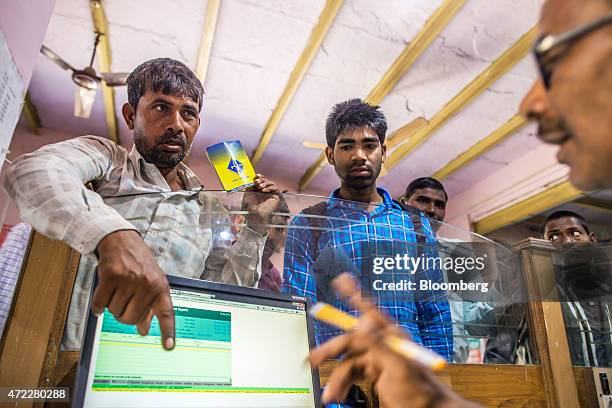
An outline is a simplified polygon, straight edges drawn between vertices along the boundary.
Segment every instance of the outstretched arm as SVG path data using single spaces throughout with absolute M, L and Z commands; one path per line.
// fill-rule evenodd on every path
M 37 151 L 19 157 L 8 169 L 5 181 L 7 191 L 18 207 L 22 220 L 32 225 L 34 229 L 53 239 L 61 240 L 81 253 L 86 254 L 93 253 L 102 238 L 114 231 L 135 229 L 133 225 L 120 216 L 115 210 L 105 204 L 98 194 L 86 188 L 85 184 L 108 176 L 114 161 L 119 160 L 117 147 L 111 142 L 103 138 L 87 136 L 45 146 Z
M 85 184 L 111 177 L 113 169 L 121 169 L 124 160 L 116 145 L 103 138 L 88 136 L 46 146 L 34 152 L 20 157 L 8 169 L 5 185 L 11 197 L 15 200 L 22 219 L 30 224 L 38 231 L 54 239 L 61 240 L 83 254 L 89 254 L 95 251 L 99 258 L 98 272 L 99 282 L 92 299 L 92 311 L 99 315 L 106 307 L 122 323 L 137 324 L 140 333 L 147 334 L 153 314 L 158 317 L 164 347 L 170 349 L 174 347 L 174 316 L 167 279 L 134 227 L 112 208 L 106 205 L 98 194 L 86 188 Z

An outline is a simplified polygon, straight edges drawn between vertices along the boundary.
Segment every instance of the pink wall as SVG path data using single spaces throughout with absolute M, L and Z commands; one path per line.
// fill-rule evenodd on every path
M 32 134 L 25 123 L 22 120 L 17 124 L 9 150 L 10 151 L 6 158 L 11 161 L 23 154 L 31 152 L 49 143 L 54 143 L 74 137 L 76 135 L 72 135 L 45 128 L 40 128 L 40 135 Z M 6 194 L 3 187 L 0 190 L 0 210 L 6 211 L 6 215 L 3 224 L 15 224 L 20 222 L 16 208 L 13 203 L 8 203 Z M 0 182 L 4 185 L 5 166 L 0 173 Z
M 22 78 L 25 87 L 28 87 L 38 56 L 56 0 L 20 0 L 8 1 L 0 1 L 0 29 L 7 41 L 13 58 Z
M 526 155 L 517 159 L 502 169 L 476 184 L 450 200 L 447 210 L 446 222 L 463 229 L 470 230 L 472 223 L 541 191 L 550 186 L 566 180 L 568 175 L 568 167 L 557 162 L 556 158 L 557 146 L 544 145 Z

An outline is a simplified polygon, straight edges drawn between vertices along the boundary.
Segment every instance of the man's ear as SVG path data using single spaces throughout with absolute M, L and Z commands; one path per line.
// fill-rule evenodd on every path
M 384 143 L 381 147 L 382 149 L 382 158 L 381 163 L 384 163 L 386 159 L 386 155 L 387 147 Z
M 133 130 L 134 128 L 134 121 L 135 111 L 131 105 L 129 103 L 125 103 L 122 107 L 122 115 L 129 130 Z
M 589 234 L 589 238 L 591 242 L 595 243 L 599 242 L 597 240 L 596 234 L 593 232 Z
M 331 147 L 327 146 L 325 149 L 325 153 L 329 164 L 333 166 L 335 166 L 335 162 L 333 149 Z

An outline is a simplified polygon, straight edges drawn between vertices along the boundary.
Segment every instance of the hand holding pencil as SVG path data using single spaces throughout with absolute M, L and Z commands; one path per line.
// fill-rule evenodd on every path
M 330 376 L 323 397 L 323 403 L 339 402 L 343 401 L 351 385 L 357 381 L 365 379 L 372 382 L 377 391 L 381 405 L 387 408 L 412 407 L 476 407 L 477 405 L 464 400 L 440 382 L 431 371 L 433 360 L 417 361 L 412 355 L 409 359 L 401 348 L 407 343 L 416 346 L 402 330 L 398 328 L 371 303 L 361 298 L 361 294 L 354 280 L 349 274 L 345 273 L 336 278 L 333 283 L 334 287 L 342 297 L 347 298 L 349 303 L 360 311 L 360 318 L 341 313 L 327 320 L 334 320 L 336 325 L 349 331 L 330 340 L 311 352 L 310 357 L 311 364 L 316 368 L 325 360 L 344 356 Z M 340 312 L 326 305 L 319 307 L 318 317 Z M 325 306 L 329 308 L 321 315 L 322 310 Z

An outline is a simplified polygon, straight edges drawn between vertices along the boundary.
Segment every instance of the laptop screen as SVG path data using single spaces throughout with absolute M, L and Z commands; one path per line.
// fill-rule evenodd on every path
M 309 327 L 306 303 L 268 292 L 239 288 L 241 294 L 208 289 L 192 289 L 172 284 L 177 279 L 171 279 L 171 291 L 176 321 L 176 344 L 174 350 L 166 351 L 161 346 L 159 325 L 154 317 L 148 336 L 140 336 L 135 327 L 120 323 L 107 311 L 97 319 L 89 319 L 96 331 L 88 328 L 83 357 L 88 359 L 88 367 L 81 364 L 79 383 L 83 383 L 86 375 L 83 404 L 87 407 L 115 407 L 119 406 L 144 407 L 314 407 L 318 388 L 313 389 L 315 377 L 306 359 L 309 352 Z M 82 398 L 82 389 L 76 392 Z M 210 287 L 222 285 L 203 285 Z

